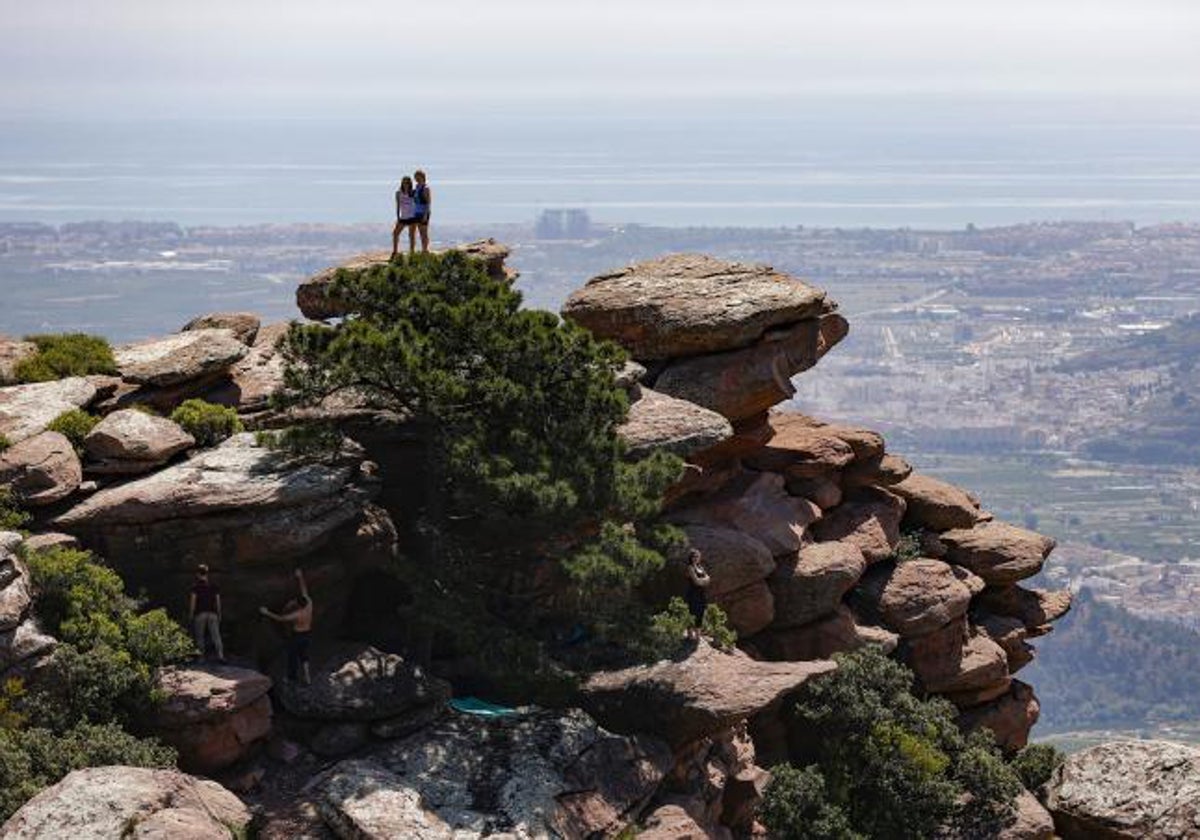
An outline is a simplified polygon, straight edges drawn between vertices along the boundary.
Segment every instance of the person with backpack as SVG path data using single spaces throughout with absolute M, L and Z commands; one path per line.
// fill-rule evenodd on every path
M 416 202 L 412 177 L 405 176 L 402 180 L 399 188 L 395 194 L 396 208 L 396 221 L 393 231 L 393 246 L 391 259 L 395 259 L 398 254 L 398 245 L 401 232 L 407 227 L 409 238 L 409 254 L 413 253 L 415 249 L 416 232 L 419 219 L 416 213 Z
M 429 249 L 429 226 L 431 213 L 432 199 L 431 190 L 427 183 L 426 173 L 422 170 L 417 170 L 413 176 L 416 185 L 413 197 L 415 202 L 414 213 L 417 231 L 420 236 L 423 253 L 427 253 Z

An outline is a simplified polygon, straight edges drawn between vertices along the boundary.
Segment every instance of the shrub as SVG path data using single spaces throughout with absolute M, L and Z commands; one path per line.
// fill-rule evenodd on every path
M 100 421 L 98 418 L 80 409 L 73 409 L 59 415 L 47 426 L 47 430 L 61 433 L 69 440 L 77 452 L 83 452 L 84 440 Z
M 1021 788 L 1016 772 L 1004 762 L 988 735 L 975 733 L 965 737 L 957 726 L 955 708 L 941 698 L 921 699 L 912 694 L 913 673 L 873 647 L 836 657 L 840 668 L 828 677 L 808 682 L 797 695 L 791 748 L 797 763 L 815 766 L 823 776 L 830 801 L 844 812 L 855 832 L 881 840 L 911 840 L 933 836 L 944 827 L 954 827 L 967 836 L 987 836 L 1012 815 L 1013 801 Z
M 1036 791 L 1044 786 L 1050 779 L 1053 773 L 1065 760 L 1064 754 L 1053 745 L 1040 743 L 1026 745 L 1011 761 L 1011 766 L 1019 776 L 1026 789 Z
M 898 544 L 891 554 L 891 560 L 899 563 L 920 558 L 923 553 L 921 545 L 921 533 L 917 531 L 906 531 L 901 534 Z
M 104 338 L 79 333 L 69 334 L 27 336 L 26 340 L 35 344 L 38 350 L 35 354 L 18 362 L 14 370 L 15 378 L 22 383 L 50 381 L 72 376 L 82 376 L 92 374 L 105 374 L 114 375 L 118 372 L 110 345 Z
M 235 409 L 210 403 L 199 399 L 189 399 L 176 408 L 169 418 L 179 425 L 194 438 L 199 446 L 207 447 L 215 445 L 235 434 L 243 431 L 244 427 Z
M 114 720 L 137 731 L 157 700 L 153 687 L 153 672 L 156 667 L 185 658 L 193 652 L 191 639 L 160 609 L 138 614 L 135 601 L 126 595 L 120 576 L 82 551 L 58 547 L 31 554 L 27 561 L 36 591 L 35 610 L 44 629 L 62 640 L 39 687 L 23 706 L 32 724 L 60 731 L 81 722 L 106 723 Z
M 12 446 L 12 442 L 4 435 L 0 433 L 0 453 Z
M 844 812 L 828 800 L 824 777 L 816 767 L 810 766 L 802 769 L 784 764 L 774 768 L 759 811 L 759 818 L 775 840 L 865 840 L 864 836 L 853 830 Z
M 679 597 L 674 597 L 669 602 L 666 609 L 652 616 L 645 646 L 642 656 L 648 659 L 661 659 L 674 657 L 682 648 L 687 631 L 695 626 L 695 622 L 685 601 Z
M 0 486 L 0 531 L 22 531 L 30 520 L 30 515 L 21 509 L 14 496 L 10 487 L 6 486 Z
M 26 801 L 42 789 L 55 783 L 73 770 L 89 767 L 115 765 L 159 768 L 172 767 L 175 762 L 175 751 L 152 740 L 135 738 L 114 724 L 98 725 L 81 724 L 59 734 L 40 728 L 24 730 L 0 728 L 0 822 L 4 821 Z
M 733 648 L 737 640 L 737 634 L 728 624 L 727 614 L 718 606 L 714 604 L 708 604 L 702 618 L 701 629 L 702 634 L 710 639 L 716 648 L 727 651 Z

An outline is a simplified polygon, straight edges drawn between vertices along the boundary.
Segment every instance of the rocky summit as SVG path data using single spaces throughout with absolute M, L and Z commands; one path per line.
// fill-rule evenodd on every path
M 618 453 L 635 464 L 664 449 L 686 462 L 661 512 L 702 555 L 710 573 L 709 601 L 723 609 L 738 640 L 726 651 L 702 639 L 653 664 L 604 663 L 550 709 L 472 702 L 456 711 L 450 697 L 502 691 L 473 670 L 472 652 L 398 637 L 395 627 L 445 581 L 420 594 L 385 573 L 424 538 L 417 493 L 424 476 L 404 420 L 345 393 L 304 415 L 335 424 L 348 440 L 319 458 L 281 450 L 256 433 L 296 421 L 269 401 L 282 384 L 284 324 L 264 325 L 248 312 L 201 315 L 176 334 L 116 348 L 117 375 L 0 387 L 0 431 L 11 445 L 0 457 L 0 481 L 34 513 L 30 535 L 0 532 L 0 677 L 37 675 L 60 643 L 39 627 L 26 555 L 35 547 L 82 545 L 104 557 L 130 588 L 183 622 L 194 568 L 207 563 L 220 587 L 226 648 L 241 657 L 227 664 L 188 662 L 154 673 L 162 703 L 144 726 L 177 749 L 182 770 L 216 776 L 256 807 L 259 837 L 439 838 L 763 837 L 757 814 L 774 763 L 786 760 L 797 733 L 789 709 L 798 694 L 838 671 L 833 656 L 873 645 L 910 666 L 917 691 L 950 700 L 964 729 L 987 728 L 1010 755 L 1026 744 L 1040 708 L 1032 687 L 1013 677 L 1035 654 L 1030 642 L 1070 608 L 1070 595 L 1025 586 L 1049 560 L 1055 541 L 994 519 L 970 493 L 916 470 L 875 431 L 815 418 L 793 403 L 793 380 L 835 348 L 850 328 L 824 290 L 772 268 L 676 254 L 598 275 L 568 298 L 562 317 L 622 346 L 632 361 L 613 375 L 630 399 Z M 250 813 L 228 789 L 178 772 L 111 767 L 77 771 L 26 803 L 3 828 L 4 837 L 241 837 Z M 1196 836 L 1186 797 L 1169 792 L 1196 759 L 1162 749 L 1153 755 L 1128 752 L 1062 768 L 1050 791 L 1056 823 L 1099 837 Z M 316 612 L 309 683 L 288 672 L 282 637 L 258 610 L 295 606 L 297 566 L 306 573 Z M 364 254 L 302 282 L 296 300 L 305 317 L 322 320 L 353 315 L 331 290 L 340 270 L 380 266 L 387 254 Z M 184 401 L 198 395 L 229 408 L 248 430 L 211 444 L 166 416 Z M 513 599 L 587 607 L 567 597 L 561 572 L 541 570 L 509 581 Z M 1161 780 L 1164 790 L 1154 808 L 1127 808 L 1101 786 L 1126 777 Z M 489 240 L 459 248 L 497 278 L 508 278 L 507 247 Z M 77 444 L 46 428 L 68 409 L 86 409 L 99 420 Z M 1036 802 L 1023 801 L 1017 822 L 1028 837 L 1046 837 L 1046 817 Z M 665 598 L 685 592 L 683 566 L 674 559 L 653 586 Z M 9 361 L 31 351 L 11 341 L 0 350 Z

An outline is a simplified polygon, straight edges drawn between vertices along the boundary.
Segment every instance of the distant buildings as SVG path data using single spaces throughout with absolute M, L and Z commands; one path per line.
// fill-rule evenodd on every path
M 546 240 L 560 239 L 565 240 L 588 239 L 591 235 L 591 221 L 587 210 L 575 208 L 567 209 L 550 209 L 542 211 L 535 225 L 535 235 L 537 239 Z

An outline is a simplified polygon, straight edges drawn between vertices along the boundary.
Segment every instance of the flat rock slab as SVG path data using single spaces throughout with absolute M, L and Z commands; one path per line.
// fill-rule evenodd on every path
M 1200 748 L 1168 741 L 1115 741 L 1098 745 L 1069 755 L 1063 765 L 1057 769 L 1047 787 L 1046 803 L 1064 840 L 1131 840 L 1145 838 L 1200 838 Z
M 374 721 L 388 719 L 427 706 L 440 706 L 450 698 L 450 686 L 444 681 L 426 673 L 418 666 L 408 663 L 398 655 L 384 652 L 363 643 L 343 642 L 318 646 L 311 658 L 312 684 L 307 686 L 282 679 L 276 681 L 277 699 L 288 712 L 303 718 L 331 721 Z
M 71 495 L 82 483 L 82 468 L 71 442 L 59 432 L 45 431 L 23 440 L 0 453 L 0 486 L 8 486 L 19 502 L 29 506 L 42 506 L 59 502 Z
M 614 736 L 577 709 L 560 713 L 534 710 L 497 718 L 451 715 L 426 730 L 374 752 L 370 758 L 344 761 L 334 767 L 316 788 L 318 812 L 337 836 L 365 840 L 455 840 L 484 836 L 507 840 L 556 837 L 574 838 L 615 836 L 632 821 L 673 765 L 667 745 L 652 738 Z
M 832 661 L 770 663 L 753 660 L 739 651 L 723 653 L 702 640 L 686 658 L 593 675 L 582 688 L 582 705 L 604 726 L 616 732 L 653 734 L 677 747 L 717 732 L 764 711 L 811 679 L 837 669 Z
M 7 840 L 105 840 L 186 837 L 190 840 L 226 839 L 244 835 L 251 818 L 249 810 L 236 796 L 215 782 L 196 778 L 174 770 L 159 770 L 119 766 L 109 766 L 74 771 L 24 804 L 0 829 L 0 835 Z
M 723 351 L 747 346 L 758 340 L 770 328 L 818 317 L 835 309 L 822 290 L 767 266 L 723 261 L 702 255 L 678 254 L 635 264 L 594 278 L 570 296 L 562 310 L 564 316 L 592 331 L 597 336 L 614 340 L 640 360 L 655 360 Z
M 634 459 L 646 457 L 657 449 L 662 449 L 684 458 L 722 443 L 734 435 L 733 427 L 724 416 L 690 402 L 663 394 L 642 386 L 634 386 L 636 398 L 630 407 L 627 419 L 617 430 L 620 437 L 626 444 L 628 456 Z
M 0 388 L 0 433 L 11 443 L 15 443 L 45 431 L 48 425 L 64 412 L 85 407 L 93 401 L 97 392 L 95 386 L 84 377 L 73 377 L 51 382 L 37 383 Z
M 157 716 L 164 725 L 197 723 L 219 718 L 251 704 L 268 693 L 273 683 L 267 675 L 252 669 L 229 665 L 207 664 L 202 666 L 181 666 L 164 668 L 156 676 L 156 687 L 163 692 L 164 700 L 156 709 Z
M 247 312 L 222 312 L 209 314 L 195 318 L 182 327 L 181 332 L 185 332 L 206 329 L 225 329 L 230 331 L 243 343 L 249 346 L 254 343 L 262 322 L 257 315 Z
M 1061 618 L 1070 610 L 1072 599 L 1070 592 L 1065 590 L 1051 590 L 1029 589 L 1016 585 L 1001 587 L 988 587 L 979 597 L 980 607 L 999 616 L 1005 616 L 1017 619 L 1030 629 L 1042 627 Z
M 165 337 L 122 346 L 115 349 L 114 356 L 119 373 L 126 381 L 141 385 L 165 387 L 201 379 L 225 372 L 248 353 L 247 346 L 229 329 L 196 329 Z
M 950 530 L 940 534 L 940 540 L 947 548 L 946 559 L 964 566 L 991 585 L 1011 584 L 1038 573 L 1056 544 L 1052 538 L 1012 525 L 994 521 L 980 523 L 970 528 Z

